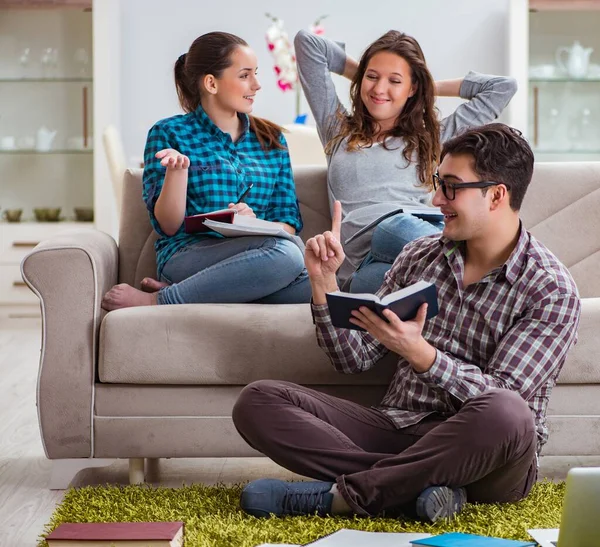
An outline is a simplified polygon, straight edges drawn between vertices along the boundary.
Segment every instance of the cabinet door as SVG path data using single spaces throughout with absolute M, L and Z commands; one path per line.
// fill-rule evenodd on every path
M 40 242 L 57 234 L 72 231 L 80 231 L 85 228 L 82 224 L 59 222 L 57 223 L 0 223 L 0 264 L 19 264 L 26 255 Z
M 23 281 L 21 275 L 19 264 L 0 264 L 0 304 L 36 304 L 39 300 L 37 297 Z

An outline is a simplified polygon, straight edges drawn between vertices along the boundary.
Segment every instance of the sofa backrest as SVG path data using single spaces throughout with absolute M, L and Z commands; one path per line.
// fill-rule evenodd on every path
M 142 198 L 142 169 L 127 169 L 124 175 L 122 205 L 119 228 L 119 271 L 118 275 L 119 281 L 138 287 L 144 276 L 156 277 L 156 258 L 154 246 L 157 236 L 151 225 L 145 205 Z
M 525 226 L 556 255 L 570 270 L 575 279 L 582 297 L 600 296 L 600 189 L 600 162 L 565 162 L 561 163 L 536 163 L 532 182 L 525 198 L 521 213 Z M 156 236 L 152 229 L 142 197 L 141 170 L 129 170 L 125 173 L 123 191 L 123 205 L 121 217 L 119 243 L 119 280 L 138 286 L 143 277 L 156 275 L 154 244 Z M 301 234 L 305 240 L 330 228 L 330 214 L 326 186 L 326 168 L 321 166 L 295 166 L 294 171 L 297 193 L 305 228 Z
M 581 296 L 585 298 L 600 296 L 600 206 L 600 162 L 540 162 L 535 165 L 534 176 L 523 203 L 521 214 L 524 224 L 531 233 L 544 244 L 567 266 L 574 278 Z

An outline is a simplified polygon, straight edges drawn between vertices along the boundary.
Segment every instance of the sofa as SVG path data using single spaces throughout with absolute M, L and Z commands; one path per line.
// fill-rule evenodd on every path
M 144 276 L 155 276 L 155 239 L 141 195 L 141 170 L 129 170 L 125 173 L 119 243 L 105 233 L 90 230 L 65 233 L 42 242 L 22 261 L 22 278 L 40 299 L 42 318 L 42 342 L 37 391 L 39 426 L 46 456 L 57 464 L 68 461 L 71 466 L 90 467 L 107 458 L 129 458 L 131 482 L 143 481 L 144 458 L 237 457 L 261 456 L 241 439 L 231 421 L 231 410 L 238 394 L 245 384 L 264 378 L 287 380 L 366 404 L 376 404 L 383 394 L 395 368 L 395 355 L 389 354 L 373 370 L 357 375 L 337 374 L 316 342 L 309 305 L 201 304 L 128 308 L 105 313 L 100 306 L 102 296 L 113 285 L 122 281 L 138 287 Z M 550 436 L 543 455 L 600 455 L 600 207 L 600 163 L 581 162 L 577 163 L 536 163 L 533 180 L 522 210 L 523 223 L 568 266 L 578 285 L 584 303 L 578 344 L 572 349 L 551 397 L 548 414 Z M 301 235 L 306 239 L 331 227 L 324 166 L 298 166 L 294 173 L 305 227 Z

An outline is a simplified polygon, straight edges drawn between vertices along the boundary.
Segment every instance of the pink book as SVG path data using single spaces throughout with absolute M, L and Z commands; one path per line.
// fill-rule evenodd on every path
M 231 224 L 237 211 L 233 209 L 224 209 L 207 213 L 184 217 L 184 229 L 186 233 L 210 232 L 212 230 L 203 224 L 205 220 L 212 220 Z

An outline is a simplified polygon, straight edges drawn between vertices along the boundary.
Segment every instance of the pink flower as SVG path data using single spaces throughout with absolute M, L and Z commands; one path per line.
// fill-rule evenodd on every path
M 274 60 L 274 70 L 277 76 L 277 85 L 283 92 L 295 90 L 299 93 L 299 85 L 296 60 L 292 44 L 284 27 L 284 22 L 280 19 L 269 14 L 266 14 L 272 22 L 268 28 L 266 34 L 266 42 Z M 316 34 L 323 34 L 325 31 L 324 26 L 320 23 L 324 16 L 316 20 L 310 28 L 311 31 Z
M 285 92 L 286 91 L 292 90 L 293 88 L 290 82 L 285 81 L 280 79 L 278 82 L 277 82 L 280 89 Z

